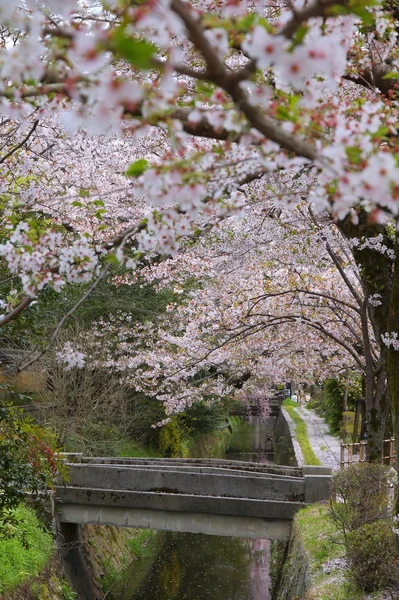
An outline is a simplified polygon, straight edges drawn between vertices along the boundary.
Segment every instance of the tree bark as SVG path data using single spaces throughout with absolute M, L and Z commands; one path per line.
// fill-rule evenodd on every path
M 391 394 L 391 388 L 386 386 L 387 368 L 387 349 L 382 342 L 381 337 L 389 329 L 388 323 L 393 292 L 392 269 L 392 261 L 387 255 L 370 248 L 365 248 L 360 250 L 355 247 L 353 251 L 355 261 L 358 268 L 365 298 L 365 303 L 362 310 L 362 329 L 365 352 L 365 390 L 366 416 L 368 428 L 368 441 L 366 458 L 368 462 L 377 462 L 381 460 L 387 420 L 389 414 Z M 362 210 L 360 210 L 358 223 L 354 224 L 348 219 L 338 222 L 339 229 L 348 239 L 355 238 L 374 238 L 379 235 L 383 235 L 383 242 L 387 248 L 393 249 L 393 244 L 383 224 L 375 223 L 370 223 L 369 215 Z M 368 327 L 370 321 L 377 343 L 381 347 L 378 360 L 372 357 L 370 347 Z M 374 294 L 379 294 L 381 298 L 381 304 L 377 306 L 372 306 L 367 299 Z M 398 400 L 398 416 L 399 414 L 399 398 Z
M 366 458 L 367 462 L 380 462 L 383 450 L 383 444 L 390 407 L 390 400 L 386 383 L 386 372 L 382 367 L 372 383 L 372 392 L 369 396 L 367 388 L 366 390 L 366 418 L 368 426 L 368 436 L 366 454 Z
M 399 350 L 395 350 L 392 345 L 388 348 L 387 357 L 387 376 L 388 386 L 391 402 L 391 409 L 393 428 L 393 434 L 395 438 L 396 458 L 396 468 L 399 472 Z M 396 241 L 395 250 L 396 254 L 393 278 L 392 291 L 389 314 L 387 330 L 390 334 L 395 333 L 399 334 L 399 244 L 398 233 L 396 233 Z M 399 493 L 396 502 L 396 512 L 399 512 Z

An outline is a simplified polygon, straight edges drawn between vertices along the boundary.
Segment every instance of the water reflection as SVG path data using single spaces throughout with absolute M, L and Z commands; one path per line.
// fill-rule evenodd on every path
M 133 562 L 125 579 L 125 590 L 117 597 L 130 600 L 269 600 L 269 541 L 234 538 L 185 533 L 168 532 L 158 535 L 161 546 L 155 558 L 147 559 L 139 559 Z M 143 562 L 148 564 L 143 578 Z

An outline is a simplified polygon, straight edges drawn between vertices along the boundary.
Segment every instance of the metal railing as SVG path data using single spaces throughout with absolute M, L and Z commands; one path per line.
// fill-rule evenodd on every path
M 358 462 L 363 464 L 366 460 L 366 455 L 367 441 L 359 441 L 361 442 L 345 443 L 341 443 L 340 458 L 340 469 L 344 469 L 347 466 Z M 392 437 L 383 441 L 383 455 L 381 459 L 381 464 L 385 464 L 394 465 L 396 459 L 395 442 L 395 438 Z

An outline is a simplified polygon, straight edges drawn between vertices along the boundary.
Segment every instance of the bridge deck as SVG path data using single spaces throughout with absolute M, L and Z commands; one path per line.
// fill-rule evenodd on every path
M 288 525 L 296 511 L 306 503 L 328 498 L 329 476 L 324 469 L 313 470 L 299 469 L 226 460 L 82 458 L 81 462 L 68 464 L 69 480 L 66 486 L 60 481 L 56 489 L 60 521 L 67 523 L 96 523 L 190 531 L 206 527 L 219 535 L 227 526 L 228 535 L 242 535 L 254 537 L 286 535 Z

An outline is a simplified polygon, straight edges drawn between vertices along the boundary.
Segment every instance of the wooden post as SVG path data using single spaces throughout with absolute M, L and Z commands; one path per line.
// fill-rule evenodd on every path
M 340 468 L 341 470 L 344 469 L 345 463 L 345 444 L 341 444 L 340 453 Z
M 353 462 L 353 445 L 351 444 L 349 444 L 348 449 L 348 463 L 350 466 Z
M 364 441 L 360 441 L 359 452 L 359 461 L 360 463 L 364 463 L 365 461 L 365 456 L 366 442 Z
M 390 445 L 389 460 L 390 458 L 389 464 L 391 465 L 395 464 L 395 440 L 392 436 L 390 439 Z

